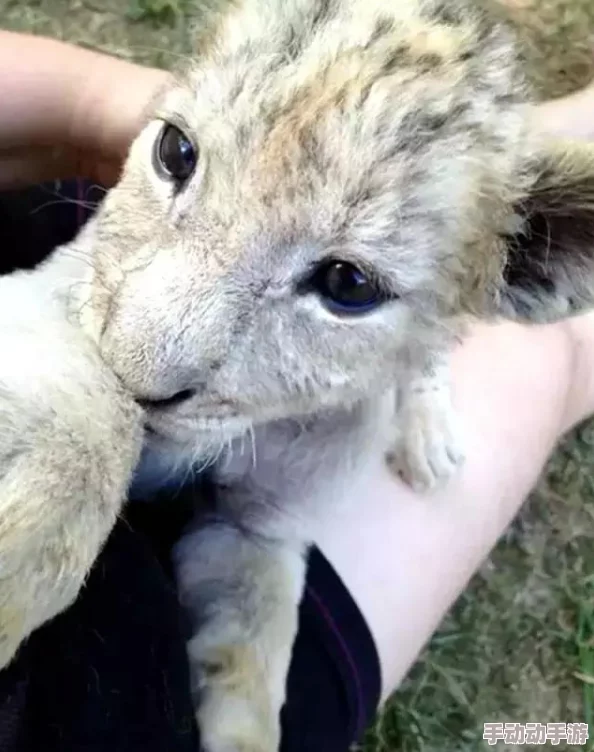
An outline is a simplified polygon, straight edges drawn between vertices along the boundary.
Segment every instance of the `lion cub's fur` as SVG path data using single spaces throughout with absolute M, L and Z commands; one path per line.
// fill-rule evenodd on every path
M 149 424 L 139 478 L 150 483 L 210 461 L 218 490 L 216 516 L 198 520 L 175 550 L 181 597 L 194 619 L 196 633 L 189 644 L 198 717 L 207 752 L 275 752 L 279 741 L 279 716 L 304 575 L 304 555 L 313 537 L 317 510 L 339 501 L 342 487 L 361 483 L 370 457 L 384 451 L 407 480 L 426 489 L 446 480 L 462 459 L 461 443 L 448 392 L 447 355 L 468 317 L 548 321 L 592 304 L 594 285 L 594 149 L 541 142 L 529 130 L 528 93 L 509 30 L 470 0 L 246 0 L 213 28 L 203 52 L 153 103 L 118 184 L 80 236 L 35 272 L 2 279 L 0 303 L 16 299 L 0 326 L 0 346 L 12 356 L 0 364 L 0 654 L 5 664 L 30 631 L 68 605 L 75 596 L 122 503 L 139 452 L 141 419 Z M 354 317 L 335 316 L 303 281 L 326 258 L 348 260 L 378 280 L 388 300 L 370 314 Z M 201 158 L 192 179 L 179 192 L 155 167 L 154 152 L 164 119 L 183 129 L 197 143 Z M 183 391 L 187 400 L 148 408 L 142 419 L 134 401 L 164 400 Z

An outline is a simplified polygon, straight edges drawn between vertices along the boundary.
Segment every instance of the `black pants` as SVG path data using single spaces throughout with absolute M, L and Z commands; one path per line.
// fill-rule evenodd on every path
M 186 521 L 173 498 L 166 504 L 129 503 L 126 513 L 110 537 L 75 605 L 34 633 L 23 646 L 14 662 L 0 674 L 0 752 L 197 752 L 199 740 L 190 701 L 184 627 L 169 568 L 168 553 Z M 363 617 L 336 573 L 320 552 L 314 549 L 310 556 L 305 594 L 300 607 L 299 629 L 288 679 L 287 700 L 282 716 L 283 730 L 282 752 L 346 752 L 352 742 L 360 738 L 376 710 L 380 691 L 380 671 L 376 649 Z M 0 194 L 0 273 L 34 265 L 58 244 L 69 239 L 91 211 L 59 197 L 98 200 L 82 182 L 44 186 L 15 194 Z

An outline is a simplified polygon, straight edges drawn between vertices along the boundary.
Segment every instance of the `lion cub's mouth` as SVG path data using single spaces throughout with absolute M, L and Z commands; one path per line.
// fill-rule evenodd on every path
M 156 398 L 138 397 L 134 399 L 144 410 L 155 409 L 165 409 L 179 405 L 191 399 L 195 396 L 195 390 L 191 389 L 184 389 L 170 396 L 162 398 Z
M 242 433 L 252 424 L 252 418 L 228 403 L 211 403 L 207 405 L 183 408 L 172 407 L 168 409 L 154 408 L 145 409 L 145 422 L 144 426 L 147 439 L 164 440 L 185 443 L 200 439 L 201 436 L 214 434 L 235 435 Z

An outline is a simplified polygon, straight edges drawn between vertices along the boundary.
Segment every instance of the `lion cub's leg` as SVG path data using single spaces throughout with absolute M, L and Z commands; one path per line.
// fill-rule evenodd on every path
M 412 360 L 405 382 L 399 388 L 394 430 L 395 438 L 387 457 L 390 467 L 414 489 L 420 491 L 432 490 L 447 482 L 464 460 L 463 444 L 457 416 L 452 403 L 449 361 L 444 353 L 430 353 L 422 358 L 417 368 Z
M 319 528 L 354 494 L 364 502 L 369 489 L 367 469 L 385 448 L 394 400 L 391 392 L 374 400 L 300 421 L 284 421 L 259 427 L 254 433 L 253 452 L 241 448 L 217 468 L 216 519 L 185 537 L 176 548 L 176 566 L 180 593 L 193 621 L 193 637 L 189 645 L 200 727 L 206 752 L 278 752 L 280 714 L 285 697 L 286 680 L 298 624 L 298 606 L 303 592 L 305 573 L 304 555 L 317 536 Z
M 137 460 L 142 436 L 139 410 L 123 392 L 114 375 L 104 366 L 95 348 L 80 331 L 71 325 L 49 299 L 44 301 L 44 292 L 34 287 L 33 276 L 19 275 L 0 279 L 0 669 L 6 665 L 32 631 L 73 603 L 100 549 L 115 522 L 125 496 L 130 475 Z
M 280 712 L 284 703 L 286 682 L 292 649 L 297 630 L 298 606 L 302 594 L 305 568 L 303 552 L 297 545 L 262 539 L 225 521 L 218 520 L 186 536 L 178 545 L 176 552 L 178 584 L 181 598 L 193 620 L 193 635 L 188 645 L 194 695 L 203 748 L 207 752 L 277 752 L 280 742 Z

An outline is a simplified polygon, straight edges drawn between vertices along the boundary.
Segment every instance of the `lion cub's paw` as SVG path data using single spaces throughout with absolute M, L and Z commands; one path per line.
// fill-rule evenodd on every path
M 272 703 L 265 678 L 257 666 L 251 649 L 244 645 L 221 647 L 204 656 L 205 660 L 202 664 L 200 688 L 200 697 L 197 718 L 201 734 L 201 747 L 203 752 L 278 752 L 280 744 L 280 722 L 277 703 Z M 259 674 L 263 681 L 255 680 Z
M 387 454 L 387 460 L 391 469 L 416 491 L 421 492 L 432 491 L 446 484 L 464 462 L 463 443 L 457 417 L 451 403 L 449 391 L 446 387 L 423 390 L 415 390 L 407 393 L 397 414 L 396 437 Z

